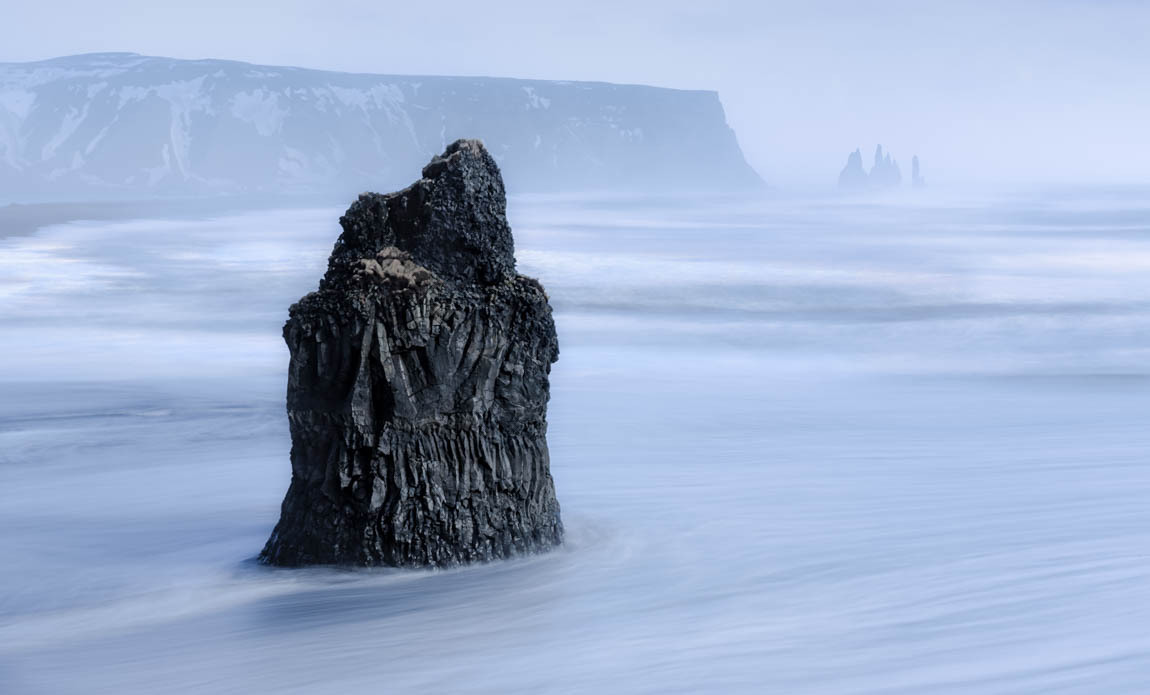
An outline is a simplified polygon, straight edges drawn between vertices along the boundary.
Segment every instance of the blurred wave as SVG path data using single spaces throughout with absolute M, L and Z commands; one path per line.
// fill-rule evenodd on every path
M 315 286 L 338 230 L 336 210 L 261 211 L 202 220 L 166 219 L 71 223 L 0 241 L 0 557 L 0 693 L 509 692 L 1065 693 L 1138 692 L 1150 675 L 1150 505 L 1150 429 L 1150 282 L 1150 205 L 1134 191 L 1083 190 L 1056 195 L 915 201 L 531 198 L 511 201 L 520 269 L 543 280 L 557 313 L 563 354 L 553 373 L 550 436 L 553 468 L 570 538 L 559 552 L 497 564 L 436 572 L 266 569 L 252 562 L 275 521 L 290 474 L 283 396 L 287 355 L 278 334 L 288 306 Z

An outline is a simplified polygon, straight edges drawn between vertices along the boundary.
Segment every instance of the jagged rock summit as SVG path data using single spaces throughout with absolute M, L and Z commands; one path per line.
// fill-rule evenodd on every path
M 869 183 L 868 175 L 863 166 L 861 151 L 858 149 L 848 155 L 847 162 L 839 176 L 839 187 L 846 189 L 859 189 L 868 187 Z
M 502 179 L 496 163 L 479 140 L 459 140 L 430 161 L 418 182 L 395 194 L 362 194 L 341 219 L 342 230 L 319 288 L 293 305 L 283 333 L 290 351 L 287 403 L 292 440 L 292 478 L 278 523 L 260 556 L 264 563 L 287 566 L 317 564 L 443 566 L 494 559 L 553 547 L 562 541 L 563 530 L 549 466 L 545 429 L 550 367 L 558 358 L 558 343 L 547 295 L 536 280 L 517 274 Z
M 880 188 L 894 188 L 900 186 L 902 178 L 900 168 L 889 152 L 884 152 L 881 144 L 876 146 L 873 166 L 868 176 L 873 186 Z
M 857 149 L 848 155 L 847 162 L 839 174 L 838 185 L 840 189 L 852 191 L 877 190 L 898 188 L 903 180 L 900 168 L 889 152 L 884 152 L 881 144 L 876 147 L 872 168 L 867 172 L 863 167 L 861 151 Z M 915 185 L 919 186 L 917 155 L 914 159 Z

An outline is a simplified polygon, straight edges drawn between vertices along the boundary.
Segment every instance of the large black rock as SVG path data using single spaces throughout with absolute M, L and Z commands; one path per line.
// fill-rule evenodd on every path
M 557 338 L 547 295 L 536 280 L 517 274 L 502 179 L 494 160 L 478 140 L 459 140 L 427 165 L 419 182 L 395 194 L 362 194 L 340 220 L 343 229 L 319 288 L 293 305 L 283 333 L 291 353 L 287 399 L 292 445 L 292 479 L 278 523 L 260 556 L 264 563 L 289 566 L 320 564 L 441 566 L 480 561 L 549 548 L 561 543 L 563 531 L 549 465 L 545 426 L 551 364 L 558 358 Z

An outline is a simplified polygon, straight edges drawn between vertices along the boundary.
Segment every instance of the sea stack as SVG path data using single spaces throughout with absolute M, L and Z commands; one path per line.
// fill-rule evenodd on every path
M 922 188 L 926 185 L 925 180 L 921 175 L 919 158 L 916 154 L 912 158 L 912 186 L 915 188 Z
M 839 176 L 838 184 L 840 188 L 850 190 L 866 189 L 869 185 L 869 180 L 866 172 L 863 167 L 861 151 L 857 149 L 848 156 L 847 162 Z
M 901 183 L 902 178 L 900 168 L 889 152 L 884 153 L 881 144 L 876 146 L 873 166 L 869 174 L 872 185 L 877 188 L 897 188 Z
M 549 300 L 539 281 L 517 274 L 503 182 L 495 161 L 478 140 L 459 140 L 431 160 L 416 183 L 394 194 L 362 194 L 340 220 L 342 230 L 318 289 L 293 305 L 283 333 L 290 352 L 287 405 L 292 441 L 292 476 L 279 521 L 259 558 L 267 564 L 285 566 L 332 564 L 367 566 L 438 567 L 484 561 L 551 548 L 562 541 L 563 529 L 549 465 L 546 415 L 551 364 L 558 359 L 558 343 Z
M 876 147 L 873 165 L 869 172 L 865 171 L 863 167 L 861 151 L 857 149 L 848 155 L 847 163 L 841 171 L 838 180 L 838 187 L 842 190 L 855 192 L 862 191 L 873 191 L 897 188 L 901 185 L 902 177 L 898 163 L 880 144 Z

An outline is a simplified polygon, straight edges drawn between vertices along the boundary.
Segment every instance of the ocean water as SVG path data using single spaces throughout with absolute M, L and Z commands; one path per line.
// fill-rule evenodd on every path
M 520 269 L 543 280 L 555 307 L 562 352 L 554 371 L 550 423 L 552 464 L 569 538 L 563 549 L 545 555 L 448 571 L 274 570 L 253 561 L 275 522 L 290 474 L 283 398 L 287 353 L 279 335 L 288 304 L 315 286 L 336 235 L 338 210 L 270 210 L 214 218 L 70 223 L 0 243 L 0 693 L 111 693 L 1142 693 L 1150 681 L 1150 197 L 1134 191 L 1069 190 L 903 200 L 534 198 L 510 201 Z

